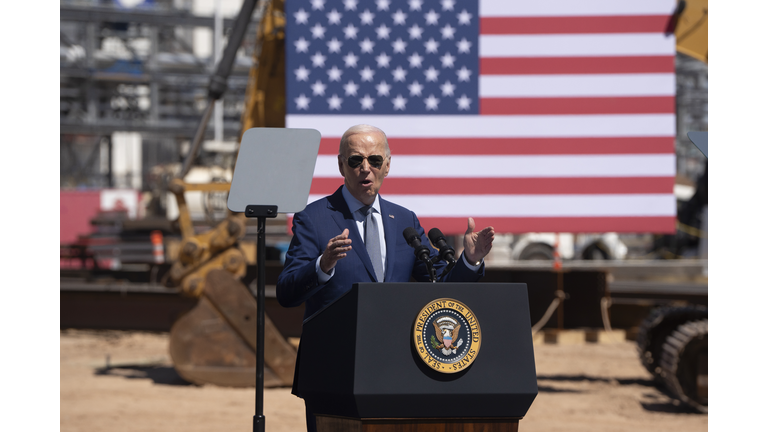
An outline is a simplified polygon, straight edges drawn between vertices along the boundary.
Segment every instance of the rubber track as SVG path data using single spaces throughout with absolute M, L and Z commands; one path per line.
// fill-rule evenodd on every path
M 659 361 L 662 354 L 663 346 L 668 336 L 679 326 L 689 321 L 703 319 L 709 317 L 706 306 L 692 305 L 693 306 L 673 307 L 666 306 L 654 309 L 639 327 L 636 341 L 639 358 L 644 367 L 657 378 L 661 372 Z
M 681 325 L 668 336 L 663 346 L 663 351 L 660 363 L 662 371 L 661 376 L 667 387 L 678 399 L 701 412 L 706 413 L 708 409 L 707 397 L 699 397 L 696 390 L 698 353 L 703 350 L 706 354 L 708 344 L 708 319 L 686 322 Z

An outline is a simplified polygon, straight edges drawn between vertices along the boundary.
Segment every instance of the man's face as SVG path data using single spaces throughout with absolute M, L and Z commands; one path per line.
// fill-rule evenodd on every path
M 386 157 L 386 147 L 384 143 L 384 137 L 377 133 L 359 133 L 349 137 L 346 147 L 338 160 L 340 173 L 344 176 L 346 187 L 356 199 L 367 205 L 372 204 L 390 168 L 390 159 Z M 379 168 L 372 167 L 367 159 L 363 160 L 362 164 L 353 169 L 347 164 L 348 157 L 356 155 L 366 157 L 376 155 L 382 156 L 384 160 L 383 165 Z

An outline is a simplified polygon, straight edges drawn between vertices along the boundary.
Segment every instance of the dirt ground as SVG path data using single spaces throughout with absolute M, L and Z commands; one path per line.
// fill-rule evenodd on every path
M 254 389 L 239 389 L 189 385 L 174 372 L 168 353 L 168 334 L 138 332 L 64 330 L 60 334 L 60 427 L 62 432 L 95 431 L 189 432 L 202 431 L 252 431 L 252 420 L 255 409 Z M 708 415 L 694 412 L 681 405 L 654 386 L 650 374 L 639 364 L 633 341 L 609 344 L 565 345 L 544 344 L 535 346 L 536 365 L 539 382 L 539 394 L 520 425 L 520 432 L 555 431 L 583 431 L 604 432 L 611 431 L 698 432 L 708 430 Z M 265 390 L 266 430 L 270 432 L 301 431 L 305 427 L 303 402 L 290 394 L 289 388 Z

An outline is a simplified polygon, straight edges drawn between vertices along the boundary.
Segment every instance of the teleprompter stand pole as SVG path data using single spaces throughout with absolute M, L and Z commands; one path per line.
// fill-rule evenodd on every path
M 265 432 L 265 418 L 263 414 L 265 334 L 265 304 L 266 218 L 275 218 L 279 211 L 286 214 L 301 212 L 308 203 L 312 177 L 317 160 L 321 138 L 320 132 L 314 129 L 272 128 L 250 128 L 243 134 L 227 201 L 227 208 L 234 213 L 243 213 L 246 218 L 258 218 L 258 235 L 257 256 L 258 274 L 256 298 L 257 303 L 256 380 L 256 413 L 254 417 L 254 432 Z M 287 176 L 284 167 L 284 160 L 292 160 L 292 172 Z
M 256 355 L 257 359 L 256 380 L 256 397 L 255 414 L 253 420 L 253 432 L 265 432 L 264 399 L 264 336 L 265 314 L 264 306 L 265 300 L 265 278 L 266 273 L 265 269 L 266 253 L 265 237 L 266 231 L 266 218 L 273 218 L 277 216 L 277 205 L 247 205 L 245 211 L 246 218 L 258 218 L 257 267 L 258 265 L 257 284 L 257 344 Z

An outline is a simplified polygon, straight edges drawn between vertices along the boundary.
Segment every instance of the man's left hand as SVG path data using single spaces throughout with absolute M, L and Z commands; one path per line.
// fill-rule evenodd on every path
M 474 219 L 470 217 L 468 220 L 468 226 L 464 236 L 464 253 L 467 261 L 473 264 L 475 263 L 479 263 L 491 250 L 495 232 L 493 228 L 489 226 L 478 232 L 473 232 L 475 225 Z

